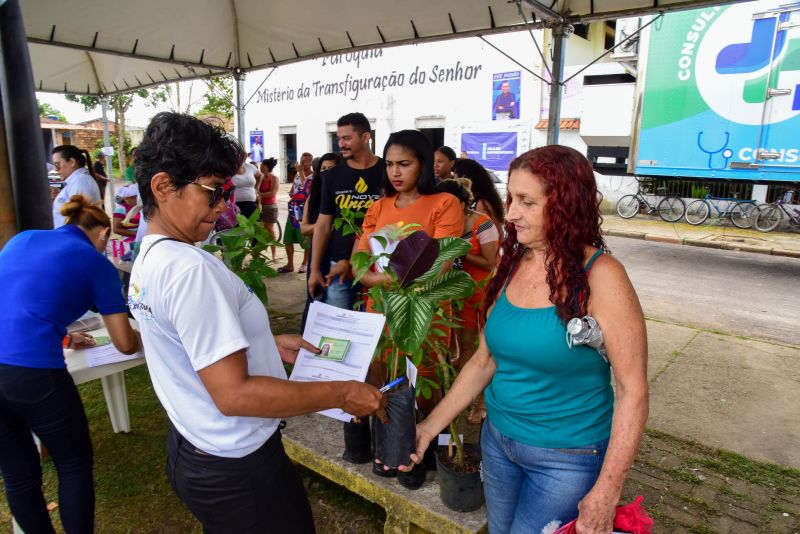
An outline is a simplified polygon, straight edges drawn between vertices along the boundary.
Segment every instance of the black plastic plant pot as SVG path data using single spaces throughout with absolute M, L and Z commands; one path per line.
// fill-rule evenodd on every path
M 356 464 L 361 464 L 370 462 L 372 458 L 371 436 L 369 418 L 365 417 L 358 422 L 347 422 L 343 423 L 343 428 L 345 449 L 342 456 L 345 461 Z
M 388 467 L 395 468 L 400 465 L 409 465 L 411 453 L 416 452 L 415 392 L 412 385 L 407 388 L 401 389 L 385 394 L 388 400 L 387 413 L 389 422 L 385 424 L 376 419 L 375 428 L 376 445 L 375 458 Z
M 475 445 L 465 444 L 466 457 L 466 469 L 456 469 L 449 460 L 447 447 L 440 447 L 436 454 L 437 468 L 437 477 L 440 488 L 440 496 L 443 503 L 450 509 L 460 512 L 470 512 L 476 510 L 484 504 L 484 496 L 480 472 L 480 452 L 479 447 Z

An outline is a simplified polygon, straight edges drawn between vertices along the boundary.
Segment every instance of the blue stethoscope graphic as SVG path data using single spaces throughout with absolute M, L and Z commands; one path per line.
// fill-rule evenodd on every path
M 704 147 L 703 146 L 701 141 L 704 131 L 699 131 L 697 138 L 697 144 L 700 150 L 708 155 L 708 168 L 714 170 L 722 170 L 728 168 L 728 163 L 734 153 L 728 146 L 730 140 L 730 136 L 729 132 L 724 132 L 725 140 L 721 147 L 715 150 L 710 150 Z M 724 161 L 721 166 L 714 166 L 713 161 L 716 154 L 721 154 Z

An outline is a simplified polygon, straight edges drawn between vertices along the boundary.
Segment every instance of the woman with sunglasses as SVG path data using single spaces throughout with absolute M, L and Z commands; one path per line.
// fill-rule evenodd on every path
M 64 182 L 64 186 L 53 201 L 53 215 L 54 227 L 58 228 L 67 223 L 61 211 L 62 206 L 69 201 L 73 195 L 81 195 L 93 204 L 101 203 L 102 199 L 99 186 L 90 171 L 92 167 L 91 158 L 88 151 L 78 148 L 72 145 L 59 145 L 52 150 L 52 160 L 55 168 Z
M 222 184 L 240 168 L 245 156 L 239 143 L 219 128 L 190 116 L 174 113 L 158 113 L 151 122 L 137 151 L 136 175 L 149 227 L 130 275 L 129 306 L 140 323 L 148 368 L 155 390 L 168 415 L 171 425 L 167 441 L 167 475 L 174 489 L 207 532 L 259 532 L 314 533 L 313 519 L 303 483 L 284 450 L 278 428 L 281 418 L 338 407 L 357 417 L 375 413 L 385 420 L 385 400 L 376 388 L 356 381 L 303 383 L 287 381 L 283 362 L 294 362 L 300 347 L 316 353 L 320 351 L 297 335 L 272 335 L 265 306 L 221 260 L 193 245 L 207 237 L 230 197 Z
M 116 269 L 100 252 L 105 250 L 111 228 L 109 217 L 88 199 L 76 194 L 60 206 L 66 223 L 56 230 L 29 230 L 13 236 L 0 253 L 0 278 L 6 305 L 0 307 L 0 336 L 4 340 L 0 352 L 0 463 L 10 510 L 22 529 L 29 533 L 54 533 L 42 491 L 42 471 L 39 455 L 31 434 L 35 433 L 50 453 L 58 474 L 59 512 L 64 530 L 68 533 L 92 533 L 94 522 L 94 489 L 92 471 L 92 448 L 87 421 L 78 391 L 66 367 L 63 349 L 95 345 L 91 335 L 78 333 L 67 335 L 67 327 L 94 306 L 100 311 L 114 346 L 124 354 L 133 354 L 141 347 L 138 333 L 131 328 Z

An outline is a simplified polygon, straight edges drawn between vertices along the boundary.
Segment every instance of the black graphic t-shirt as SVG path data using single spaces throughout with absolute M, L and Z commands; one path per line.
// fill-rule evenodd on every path
M 320 214 L 331 215 L 335 221 L 340 216 L 343 209 L 365 213 L 370 205 L 381 197 L 383 183 L 385 172 L 385 165 L 382 159 L 378 158 L 377 163 L 368 169 L 352 169 L 346 162 L 335 167 L 326 174 L 323 181 L 320 208 Z M 334 226 L 326 253 L 326 258 L 330 261 L 337 261 L 350 258 L 355 238 L 354 234 L 343 236 L 341 231 L 337 231 Z M 363 219 L 356 221 L 360 225 Z

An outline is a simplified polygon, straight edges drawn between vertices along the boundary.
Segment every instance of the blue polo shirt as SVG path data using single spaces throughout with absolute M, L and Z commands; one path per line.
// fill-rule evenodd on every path
M 122 287 L 115 268 L 95 247 L 80 227 L 69 224 L 54 230 L 32 230 L 23 232 L 13 237 L 0 252 L 0 340 L 0 363 L 24 367 L 41 368 L 66 368 L 61 342 L 67 331 L 68 325 L 75 321 L 94 305 L 102 315 L 127 312 L 127 306 L 122 294 Z

